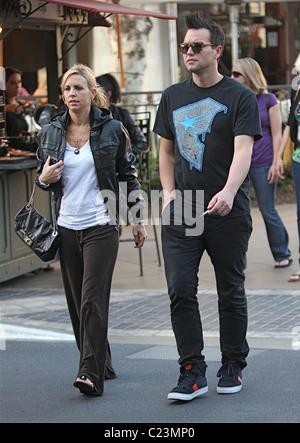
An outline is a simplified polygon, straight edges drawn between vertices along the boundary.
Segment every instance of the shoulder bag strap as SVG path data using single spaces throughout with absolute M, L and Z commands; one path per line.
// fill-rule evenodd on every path
M 56 207 L 56 203 L 54 198 L 54 194 L 55 193 L 51 192 L 51 210 L 52 220 L 54 231 L 55 235 L 56 234 L 58 230 L 57 226 Z M 34 195 L 36 188 L 36 183 L 34 183 L 32 193 L 29 201 L 27 207 L 28 205 L 28 209 L 34 206 Z
M 54 197 L 54 193 L 52 190 L 51 195 L 51 204 L 52 220 L 53 226 L 55 233 L 55 235 L 58 231 L 57 223 L 56 208 L 56 203 Z
M 27 206 L 33 206 L 34 204 L 34 195 L 36 188 L 36 183 L 34 182 L 32 193 L 29 201 L 29 205 Z

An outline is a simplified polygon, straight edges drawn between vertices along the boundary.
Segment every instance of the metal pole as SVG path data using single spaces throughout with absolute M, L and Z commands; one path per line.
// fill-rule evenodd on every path
M 239 12 L 239 5 L 231 5 L 230 8 L 230 14 L 231 30 L 232 58 L 232 65 L 236 62 L 239 57 L 239 51 L 238 36 L 239 38 L 238 32 Z
M 173 84 L 179 82 L 178 73 L 178 61 L 177 38 L 177 34 L 176 21 L 171 19 L 168 23 L 169 35 L 170 58 L 171 70 L 171 83 Z M 177 3 L 167 3 L 167 13 L 170 15 L 177 15 Z
M 119 16 L 120 15 L 116 14 L 116 19 L 117 39 L 118 45 L 119 61 L 120 65 L 121 81 L 121 88 L 124 89 L 125 89 L 125 79 L 124 70 L 123 57 L 122 48 L 121 33 L 121 29 Z
M 58 73 L 58 78 L 60 78 L 63 74 L 63 68 L 62 49 L 63 40 L 62 37 L 61 27 L 60 25 L 56 25 L 56 49 L 57 53 Z

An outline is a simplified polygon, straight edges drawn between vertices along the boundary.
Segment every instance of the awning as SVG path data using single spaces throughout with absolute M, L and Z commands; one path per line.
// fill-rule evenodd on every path
M 103 15 L 99 13 L 96 14 L 91 12 L 87 12 L 88 18 L 87 22 L 83 25 L 79 23 L 75 24 L 74 23 L 70 24 L 70 27 L 74 28 L 75 27 L 81 27 L 81 26 L 85 27 L 89 27 L 91 28 L 99 26 L 104 27 L 110 28 L 112 25 L 109 21 L 105 19 Z
M 80 9 L 91 12 L 96 13 L 108 13 L 132 15 L 147 16 L 162 19 L 169 19 L 174 20 L 178 18 L 175 16 L 165 14 L 146 10 L 142 9 L 138 9 L 117 4 L 108 3 L 104 2 L 99 2 L 95 0 L 45 0 L 49 3 L 52 3 Z
M 27 0 L 29 7 L 19 10 L 16 16 L 14 14 L 14 10 L 2 5 L 0 0 L 0 5 L 2 6 L 4 14 L 4 19 L 1 24 L 3 29 L 8 28 L 5 33 L 0 33 L 0 41 L 4 39 L 7 35 L 15 29 L 18 28 L 30 19 L 34 20 L 36 12 L 40 10 L 49 4 L 68 7 L 75 10 L 81 10 L 88 14 L 88 23 L 84 22 L 80 23 L 67 24 L 71 26 L 77 26 L 84 27 L 89 26 L 92 28 L 96 26 L 103 26 L 110 27 L 110 23 L 105 20 L 112 14 L 120 14 L 141 16 L 159 18 L 159 19 L 176 20 L 176 16 L 129 7 L 105 2 L 99 2 L 95 0 L 48 0 L 40 1 L 36 0 L 34 4 Z M 47 23 L 46 16 L 43 23 Z M 53 19 L 48 22 L 53 24 Z M 6 0 L 5 1 L 10 2 L 10 0 Z
M 88 12 L 89 16 L 94 13 L 95 18 L 100 15 L 102 16 L 102 20 L 108 17 L 112 14 L 117 14 L 117 19 L 119 14 L 132 15 L 150 17 L 162 19 L 176 20 L 178 18 L 176 16 L 155 12 L 150 11 L 142 9 L 138 9 L 117 4 L 95 1 L 97 0 L 46 0 L 50 3 L 61 5 L 73 8 L 81 9 Z M 119 55 L 120 59 L 121 81 L 123 87 L 125 82 L 123 69 L 122 62 L 122 53 L 120 45 L 120 41 L 118 39 Z M 73 43 L 59 59 L 60 62 L 65 56 L 77 42 L 79 38 L 78 39 L 73 42 Z M 85 34 L 83 34 L 80 38 L 81 39 Z M 118 34 L 120 32 L 118 29 Z

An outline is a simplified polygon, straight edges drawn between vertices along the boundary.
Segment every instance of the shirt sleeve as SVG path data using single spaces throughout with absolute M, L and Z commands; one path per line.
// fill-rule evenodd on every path
M 170 109 L 168 95 L 168 89 L 163 94 L 159 105 L 153 129 L 154 132 L 163 137 L 169 140 L 174 140 L 175 138 L 174 134 L 173 125 L 170 119 Z
M 236 117 L 234 127 L 234 136 L 245 135 L 249 135 L 254 137 L 254 140 L 259 140 L 262 136 L 262 132 L 260 118 L 259 110 L 257 100 L 255 95 L 249 88 L 245 88 L 239 99 L 238 106 L 236 112 Z
M 269 94 L 270 100 L 270 107 L 272 107 L 276 105 L 277 104 L 279 104 L 277 97 L 272 93 Z

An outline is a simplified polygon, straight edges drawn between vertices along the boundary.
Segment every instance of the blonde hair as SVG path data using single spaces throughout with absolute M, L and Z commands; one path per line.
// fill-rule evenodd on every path
M 62 97 L 64 91 L 67 80 L 73 75 L 77 74 L 85 78 L 87 82 L 90 91 L 97 90 L 97 92 L 92 102 L 92 104 L 99 108 L 103 107 L 108 109 L 108 105 L 107 98 L 105 92 L 98 84 L 96 80 L 94 72 L 87 66 L 83 64 L 76 64 L 71 68 L 64 74 L 62 78 L 61 83 Z
M 249 82 L 252 89 L 256 95 L 262 95 L 267 88 L 267 82 L 259 64 L 255 60 L 251 58 L 243 58 L 237 60 L 234 65 L 237 71 L 241 73 Z

